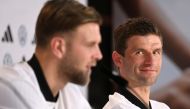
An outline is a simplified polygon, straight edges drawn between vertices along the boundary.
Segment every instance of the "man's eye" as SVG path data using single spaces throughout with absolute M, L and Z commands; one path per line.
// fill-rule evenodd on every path
M 144 53 L 142 51 L 138 51 L 134 54 L 138 55 L 142 55 Z
M 94 47 L 94 43 L 86 43 L 86 46 L 90 48 L 93 48 Z
M 162 54 L 161 53 L 161 51 L 154 51 L 153 54 L 158 55 Z

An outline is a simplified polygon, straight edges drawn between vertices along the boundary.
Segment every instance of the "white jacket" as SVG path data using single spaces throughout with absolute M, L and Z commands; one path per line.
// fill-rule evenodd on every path
M 56 103 L 53 103 L 46 101 L 42 93 L 38 84 L 38 82 L 33 70 L 28 64 L 29 63 L 23 62 L 25 63 L 20 63 L 12 67 L 8 67 L 0 69 L 0 109 L 77 109 L 91 109 L 90 105 L 89 104 L 82 94 L 78 86 L 70 83 L 66 85 L 64 89 L 59 91 L 59 95 L 58 99 Z
M 104 109 L 140 109 L 140 108 L 133 104 L 122 95 L 116 92 L 114 94 L 109 96 L 109 100 L 103 108 Z M 171 109 L 165 104 L 157 101 L 151 100 L 150 100 L 150 101 L 152 108 L 153 109 Z

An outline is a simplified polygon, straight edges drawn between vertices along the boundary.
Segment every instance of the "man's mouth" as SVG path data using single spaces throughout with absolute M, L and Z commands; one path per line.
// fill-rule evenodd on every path
M 157 70 L 149 69 L 141 69 L 141 71 L 155 71 Z
M 141 69 L 140 70 L 140 71 L 145 72 L 156 72 L 158 70 L 151 68 L 143 68 Z

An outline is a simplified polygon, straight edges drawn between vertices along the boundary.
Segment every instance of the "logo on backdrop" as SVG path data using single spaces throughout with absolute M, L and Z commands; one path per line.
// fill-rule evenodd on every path
M 25 26 L 24 25 L 20 25 L 19 29 L 18 30 L 18 37 L 20 45 L 23 47 L 26 45 L 27 39 L 27 30 Z
M 3 41 L 1 42 L 13 43 L 13 39 L 10 26 L 8 24 L 6 31 L 5 29 L 4 35 L 1 40 Z
M 34 38 L 30 41 L 27 40 L 29 39 L 28 36 L 28 32 L 26 26 L 22 24 L 18 27 L 17 31 L 17 35 L 19 36 L 14 37 L 14 34 L 12 33 L 12 29 L 15 29 L 13 28 L 8 24 L 5 30 L 4 31 L 2 38 L 0 40 L 3 44 L 4 43 L 10 44 L 14 46 L 15 45 L 11 44 L 15 42 L 15 38 L 17 38 L 18 38 L 18 44 L 21 46 L 15 46 L 17 50 L 18 49 L 22 47 L 25 47 L 26 46 L 28 42 L 30 42 L 31 46 L 35 45 L 35 37 L 32 37 Z M 16 59 L 20 57 L 15 57 L 14 54 L 8 52 L 10 51 L 7 50 L 0 61 L 2 61 L 2 64 L 5 65 L 13 65 L 14 61 L 14 59 L 18 60 Z M 20 60 L 22 61 L 26 61 L 26 57 L 23 53 L 23 55 Z
M 26 60 L 25 56 L 22 57 L 22 62 L 25 62 Z
M 11 54 L 10 53 L 6 53 L 4 56 L 3 60 L 3 64 L 6 65 L 12 65 L 13 64 L 13 60 Z

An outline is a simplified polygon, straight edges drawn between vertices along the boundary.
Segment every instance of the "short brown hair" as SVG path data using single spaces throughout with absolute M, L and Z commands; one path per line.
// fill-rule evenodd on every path
M 160 37 L 160 38 L 162 42 L 162 38 L 161 33 L 155 24 L 152 23 L 149 19 L 143 18 L 131 18 L 133 19 L 129 19 L 126 23 L 120 25 L 115 29 L 114 34 L 114 48 L 119 54 L 124 55 L 124 52 L 127 47 L 126 44 L 129 38 L 134 36 L 135 35 L 140 35 L 144 36 L 150 34 L 154 34 Z
M 49 40 L 52 38 L 53 34 L 57 33 L 61 33 L 73 30 L 74 29 L 80 25 L 86 23 L 92 22 L 96 23 L 100 25 L 102 22 L 101 16 L 99 14 L 96 10 L 90 7 L 85 6 L 74 0 L 49 0 L 51 1 L 47 1 L 41 10 L 41 11 L 38 17 L 36 27 L 35 34 L 36 36 L 37 46 L 39 46 L 43 47 L 47 45 Z

